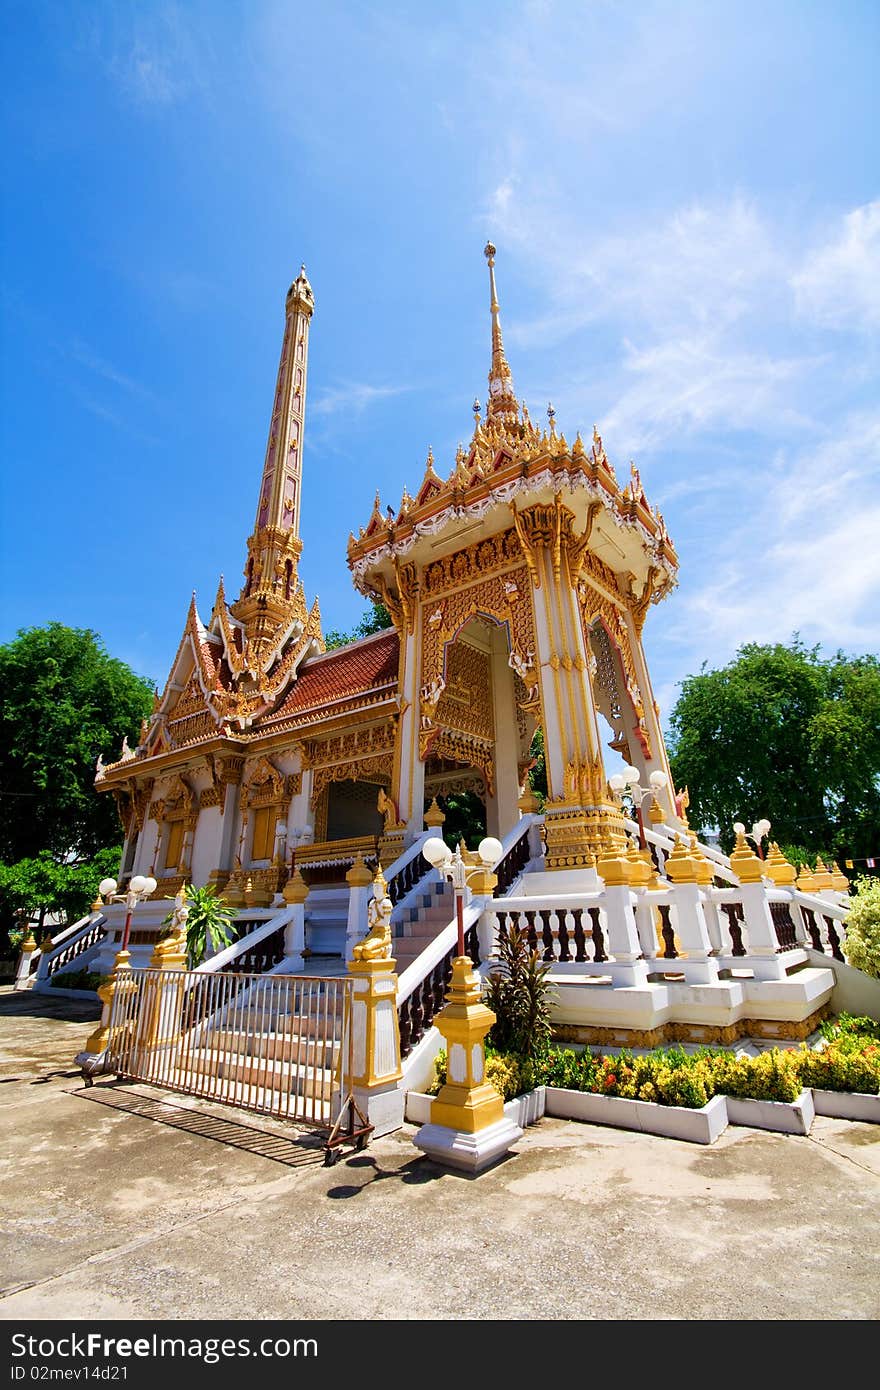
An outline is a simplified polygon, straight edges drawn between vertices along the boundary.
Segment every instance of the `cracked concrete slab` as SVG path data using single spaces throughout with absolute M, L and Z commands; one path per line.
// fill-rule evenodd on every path
M 529 1129 L 508 1160 L 476 1179 L 443 1171 L 414 1149 L 410 1125 L 325 1169 L 319 1138 L 291 1125 L 143 1087 L 105 1081 L 86 1091 L 71 1060 L 93 1027 L 98 1010 L 89 1004 L 0 991 L 0 1088 L 4 1217 L 0 1248 L 0 1320 L 101 1318 L 366 1319 L 728 1320 L 875 1319 L 880 1313 L 880 1131 L 874 1126 L 818 1117 L 809 1138 L 730 1127 L 712 1148 L 550 1118 Z

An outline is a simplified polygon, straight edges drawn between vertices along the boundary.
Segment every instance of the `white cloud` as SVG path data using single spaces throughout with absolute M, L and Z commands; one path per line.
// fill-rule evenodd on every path
M 69 357 L 95 374 L 127 391 L 144 396 L 152 396 L 151 392 L 138 382 L 118 369 L 112 363 L 101 357 L 79 339 L 75 339 L 69 349 Z
M 791 278 L 798 310 L 824 326 L 837 328 L 860 327 L 868 329 L 880 327 L 880 199 L 855 209 L 846 215 L 836 236 L 806 258 L 801 267 Z
M 786 401 L 786 386 L 804 375 L 813 363 L 808 359 L 774 358 L 765 353 L 725 351 L 718 334 L 671 339 L 640 351 L 627 343 L 622 368 L 623 391 L 603 419 L 603 429 L 614 453 L 627 455 L 658 448 L 666 441 L 720 427 L 730 430 L 765 428 L 769 417 L 779 424 L 802 428 L 810 422 Z
M 329 417 L 338 415 L 343 413 L 356 416 L 378 401 L 402 394 L 412 389 L 406 386 L 374 386 L 364 383 L 346 383 L 334 388 L 326 388 L 317 399 L 309 403 L 308 410 L 311 417 Z

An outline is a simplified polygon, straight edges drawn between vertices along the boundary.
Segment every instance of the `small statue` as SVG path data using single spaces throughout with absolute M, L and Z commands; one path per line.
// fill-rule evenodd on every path
M 379 787 L 377 802 L 377 809 L 384 819 L 384 834 L 388 834 L 399 827 L 397 807 L 393 799 L 388 796 L 383 787 Z
M 390 959 L 392 950 L 391 941 L 391 915 L 393 907 L 381 867 L 379 867 L 374 880 L 373 889 L 373 896 L 369 902 L 367 912 L 369 931 L 366 937 L 353 947 L 353 959 L 357 961 L 366 961 Z

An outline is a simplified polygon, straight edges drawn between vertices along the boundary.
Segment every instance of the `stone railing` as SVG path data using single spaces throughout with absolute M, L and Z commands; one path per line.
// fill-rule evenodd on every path
M 37 962 L 35 985 L 39 986 L 64 970 L 74 961 L 80 958 L 105 939 L 108 934 L 106 917 L 100 912 L 94 912 L 74 923 L 54 938 L 51 951 L 40 950 Z
M 401 1046 L 401 1057 L 405 1058 L 432 1026 L 435 1015 L 442 1008 L 452 971 L 452 963 L 457 951 L 457 925 L 453 920 L 399 977 L 397 999 Z M 480 963 L 480 948 L 478 926 L 482 905 L 470 904 L 464 910 L 465 948 L 476 969 Z
M 413 891 L 428 875 L 436 872 L 421 853 L 424 843 L 436 832 L 429 830 L 421 833 L 415 841 L 383 872 L 386 880 L 388 894 L 394 907 L 402 906 Z

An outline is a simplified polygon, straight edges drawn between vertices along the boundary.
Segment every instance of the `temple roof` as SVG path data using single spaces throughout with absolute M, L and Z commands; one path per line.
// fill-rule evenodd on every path
M 398 675 L 399 637 L 395 629 L 388 629 L 348 645 L 311 658 L 300 667 L 298 678 L 285 700 L 271 718 L 288 717 L 322 709 L 334 701 L 348 700 L 360 694 L 378 693 L 388 687 L 396 688 Z

